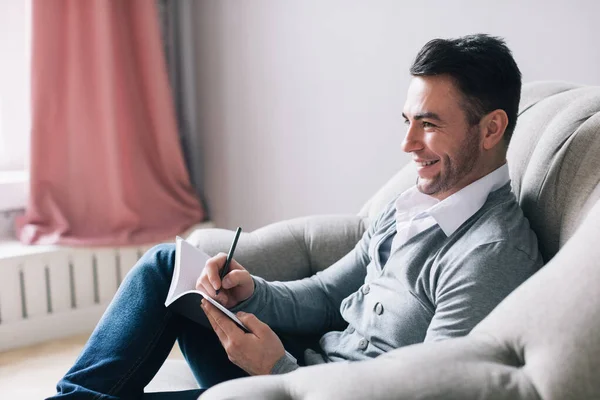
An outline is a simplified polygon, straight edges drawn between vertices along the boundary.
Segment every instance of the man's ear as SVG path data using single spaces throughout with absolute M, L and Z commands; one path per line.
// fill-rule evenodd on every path
M 508 117 L 505 111 L 500 109 L 498 109 L 489 113 L 482 118 L 480 122 L 480 130 L 482 134 L 482 144 L 485 150 L 492 150 L 498 143 L 502 141 L 505 132 L 508 124 Z

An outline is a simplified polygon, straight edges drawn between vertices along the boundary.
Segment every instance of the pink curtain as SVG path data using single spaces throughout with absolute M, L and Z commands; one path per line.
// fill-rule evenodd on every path
M 39 244 L 58 243 L 72 245 L 114 245 L 147 243 L 170 239 L 204 218 L 204 212 L 192 188 L 183 160 L 160 35 L 154 0 L 33 0 L 32 105 L 32 142 L 30 198 L 26 214 L 17 227 L 22 242 Z

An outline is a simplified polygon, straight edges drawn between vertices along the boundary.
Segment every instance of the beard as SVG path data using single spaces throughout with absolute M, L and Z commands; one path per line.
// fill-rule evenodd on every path
M 417 189 L 423 193 L 431 196 L 451 190 L 467 175 L 471 172 L 479 160 L 481 139 L 476 129 L 467 134 L 461 144 L 462 152 L 456 156 L 452 158 L 446 154 L 439 160 L 443 167 L 438 175 L 431 179 L 424 181 L 420 178 L 417 179 Z

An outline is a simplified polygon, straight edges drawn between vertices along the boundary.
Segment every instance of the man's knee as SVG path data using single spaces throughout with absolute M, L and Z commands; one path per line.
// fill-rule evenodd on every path
M 147 251 L 139 260 L 135 268 L 131 271 L 137 270 L 136 272 L 143 274 L 157 274 L 170 282 L 173 275 L 175 260 L 175 244 L 166 243 L 154 246 Z

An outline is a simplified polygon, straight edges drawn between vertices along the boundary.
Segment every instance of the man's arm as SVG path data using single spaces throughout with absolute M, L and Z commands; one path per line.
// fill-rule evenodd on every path
M 435 294 L 435 313 L 426 334 L 425 341 L 436 341 L 454 337 L 465 336 L 503 300 L 511 292 L 534 273 L 541 265 L 541 258 L 531 259 L 528 254 L 502 241 L 479 246 L 466 253 L 446 266 L 441 274 Z
M 261 320 L 276 330 L 301 334 L 315 334 L 334 329 L 343 329 L 345 324 L 340 314 L 339 309 L 342 300 L 355 291 L 363 284 L 366 274 L 366 268 L 370 259 L 368 252 L 369 245 L 372 235 L 376 231 L 379 220 L 377 218 L 369 227 L 353 250 L 331 266 L 311 277 L 295 281 L 285 282 L 268 282 L 259 277 L 253 277 L 255 288 L 252 296 L 232 309 L 234 312 L 242 310 L 254 314 Z
M 370 242 L 383 214 L 373 221 L 353 250 L 330 267 L 312 277 L 292 282 L 269 282 L 257 277 L 250 277 L 243 267 L 233 261 L 229 280 L 219 281 L 217 271 L 225 254 L 219 255 L 210 260 L 196 285 L 215 298 L 215 286 L 226 288 L 220 293 L 222 303 L 226 305 L 230 302 L 237 305 L 230 308 L 252 332 L 245 334 L 213 306 L 204 300 L 202 307 L 231 360 L 250 374 L 278 374 L 290 372 L 298 368 L 298 363 L 287 355 L 279 339 L 271 328 L 300 334 L 319 333 L 336 328 L 342 328 L 345 324 L 339 311 L 341 301 L 361 286 L 366 276 L 366 268 L 370 260 L 369 253 Z M 246 299 L 238 304 L 239 299 Z

